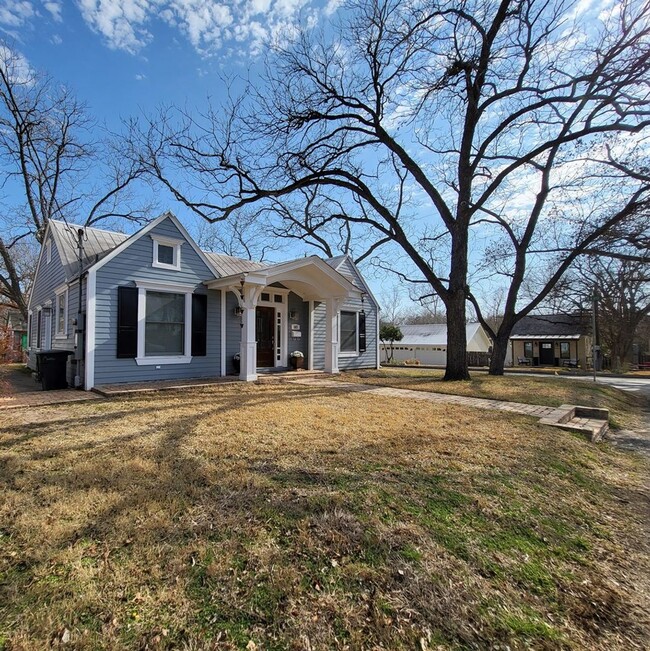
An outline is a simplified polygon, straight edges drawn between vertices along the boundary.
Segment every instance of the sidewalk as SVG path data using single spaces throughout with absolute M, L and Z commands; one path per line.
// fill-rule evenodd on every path
M 554 407 L 495 400 L 413 390 L 388 387 L 381 387 L 319 378 L 291 380 L 295 383 L 311 386 L 324 386 L 341 389 L 350 392 L 364 392 L 380 396 L 405 398 L 426 401 L 436 403 L 448 403 L 484 409 L 504 411 L 542 418 L 550 415 L 557 409 Z

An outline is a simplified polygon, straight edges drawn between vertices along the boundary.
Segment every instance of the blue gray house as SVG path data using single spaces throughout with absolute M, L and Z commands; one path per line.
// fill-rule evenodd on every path
M 289 368 L 291 352 L 302 351 L 306 368 L 334 373 L 340 370 L 379 366 L 378 338 L 378 304 L 352 260 L 347 255 L 324 260 L 315 255 L 279 264 L 266 264 L 202 251 L 176 217 L 168 211 L 131 236 L 50 220 L 45 234 L 30 298 L 28 328 L 29 367 L 35 368 L 35 353 L 40 350 L 59 349 L 72 351 L 67 365 L 68 384 L 89 390 L 107 384 L 223 376 L 235 372 L 234 355 L 240 353 L 240 380 L 253 381 L 260 372 Z

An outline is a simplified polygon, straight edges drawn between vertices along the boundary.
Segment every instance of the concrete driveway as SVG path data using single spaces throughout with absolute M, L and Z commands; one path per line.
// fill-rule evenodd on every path
M 0 367 L 0 397 L 13 396 L 19 394 L 41 390 L 41 385 L 32 378 L 31 372 L 22 364 L 2 364 Z

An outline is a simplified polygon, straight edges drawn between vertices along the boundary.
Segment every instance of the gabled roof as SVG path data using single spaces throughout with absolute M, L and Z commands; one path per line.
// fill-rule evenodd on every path
M 590 329 L 589 324 L 589 319 L 587 315 L 574 314 L 541 314 L 537 315 L 528 315 L 517 322 L 513 328 L 511 335 L 512 338 L 532 337 L 575 338 L 589 333 Z
M 341 274 L 347 279 L 354 284 L 357 279 L 361 284 L 364 291 L 370 298 L 377 308 L 379 308 L 379 304 L 373 294 L 361 273 L 358 272 L 358 269 L 352 258 L 349 254 L 345 254 L 325 259 L 325 262 L 334 269 Z M 348 274 L 342 272 L 340 268 L 347 259 L 349 261 L 357 272 L 357 278 L 349 278 Z
M 84 229 L 83 249 L 84 253 L 83 264 L 84 269 L 101 259 L 129 237 L 125 234 L 91 227 L 85 227 L 56 220 L 50 220 L 49 224 L 50 232 L 53 237 L 68 281 L 72 280 L 79 273 L 78 256 L 78 238 L 77 233 L 79 229 Z
M 127 240 L 136 239 L 143 234 L 141 229 L 132 235 L 54 220 L 50 220 L 49 225 L 50 231 L 56 243 L 67 280 L 71 282 L 78 274 L 78 229 L 84 229 L 83 246 L 84 250 L 83 269 L 87 269 L 104 258 Z M 219 275 L 228 275 L 267 267 L 267 264 L 230 256 L 201 251 L 210 264 L 208 265 L 217 271 Z M 165 212 L 164 218 L 170 214 Z
M 420 346 L 424 345 L 439 346 L 447 346 L 447 324 L 419 324 L 417 325 L 401 325 L 400 329 L 403 335 L 403 339 L 399 343 L 406 346 Z M 466 323 L 466 335 L 468 343 L 478 335 L 482 334 L 482 326 L 478 323 Z

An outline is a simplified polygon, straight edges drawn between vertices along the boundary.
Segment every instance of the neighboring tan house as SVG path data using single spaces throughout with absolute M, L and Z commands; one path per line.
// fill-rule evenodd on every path
M 409 360 L 417 360 L 422 364 L 440 366 L 445 366 L 447 361 L 447 324 L 421 324 L 419 325 L 403 325 L 399 326 L 403 336 L 402 340 L 393 344 L 393 361 L 398 362 Z M 482 326 L 478 323 L 468 323 L 466 326 L 467 346 L 468 353 L 482 353 L 486 355 L 490 352 L 491 342 Z M 382 351 L 382 359 L 386 360 L 386 349 L 389 345 L 380 344 Z
M 560 366 L 586 368 L 591 365 L 591 342 L 589 316 L 585 314 L 560 314 L 530 315 L 521 319 L 514 327 L 510 339 L 509 363 L 514 366 Z
M 72 351 L 67 367 L 68 384 L 88 389 L 107 384 L 222 376 L 235 372 L 234 355 L 240 355 L 240 380 L 255 381 L 258 372 L 287 369 L 293 352 L 303 353 L 304 367 L 336 373 L 341 369 L 378 367 L 378 305 L 352 260 L 347 255 L 327 260 L 312 256 L 277 264 L 265 264 L 202 251 L 174 215 L 167 212 L 131 236 L 50 220 L 45 234 L 29 304 L 29 367 L 36 368 L 36 352 L 53 348 Z
M 23 361 L 23 340 L 27 332 L 27 326 L 19 310 L 10 306 L 0 304 L 0 363 L 20 362 Z

